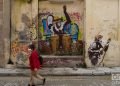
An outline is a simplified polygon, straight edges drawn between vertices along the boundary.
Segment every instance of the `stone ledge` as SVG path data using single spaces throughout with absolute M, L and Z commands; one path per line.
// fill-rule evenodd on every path
M 75 55 L 71 56 L 66 55 L 62 56 L 58 56 L 48 55 L 42 55 L 43 58 L 50 58 L 48 59 L 52 58 L 50 59 L 59 58 L 69 58 L 67 59 L 74 58 L 83 58 L 83 56 L 73 56 Z
M 87 69 L 79 68 L 74 68 L 76 69 L 72 68 L 41 68 L 39 73 L 42 75 L 48 75 L 57 76 L 55 75 L 59 76 L 63 75 L 66 76 L 64 75 L 68 76 L 72 76 L 79 75 L 79 76 L 83 75 L 87 76 L 96 75 L 94 76 L 98 75 L 102 75 L 100 76 L 104 75 L 108 75 L 109 73 L 109 75 L 113 73 L 114 74 L 115 73 L 119 73 L 120 75 L 120 71 L 113 68 L 99 68 L 95 69 L 95 68 L 90 69 L 86 68 Z M 5 69 L 1 68 L 0 71 L 0 76 L 3 76 L 8 75 L 6 76 L 10 75 L 8 76 L 15 76 L 13 75 L 17 76 L 15 75 L 21 76 L 19 75 L 24 76 L 28 76 L 30 74 L 30 70 L 28 69 Z

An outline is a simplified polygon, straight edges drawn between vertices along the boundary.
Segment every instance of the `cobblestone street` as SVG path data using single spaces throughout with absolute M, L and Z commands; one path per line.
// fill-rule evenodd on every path
M 46 79 L 46 84 L 43 86 L 120 86 L 120 81 L 113 81 L 111 80 L 111 76 L 45 76 L 47 80 Z M 28 86 L 29 81 L 29 77 L 22 76 L 18 76 L 14 77 L 10 76 L 8 77 L 0 77 L 0 86 Z M 43 85 L 39 85 L 43 82 L 41 81 L 35 80 L 36 85 L 37 84 L 36 86 L 41 86 Z

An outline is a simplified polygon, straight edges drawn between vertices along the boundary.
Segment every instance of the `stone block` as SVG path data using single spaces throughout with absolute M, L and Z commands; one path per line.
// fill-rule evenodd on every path
M 97 70 L 104 71 L 106 75 L 107 74 L 111 74 L 111 68 L 105 67 L 98 67 Z
M 105 72 L 101 70 L 97 70 L 97 69 L 93 71 L 93 75 L 105 75 Z

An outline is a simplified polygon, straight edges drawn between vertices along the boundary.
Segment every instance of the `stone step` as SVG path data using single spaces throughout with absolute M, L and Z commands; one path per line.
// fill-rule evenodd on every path
M 101 67 L 95 68 L 85 68 L 87 69 L 83 68 L 70 68 L 66 67 L 64 68 L 44 68 L 40 69 L 40 72 L 38 72 L 42 75 L 66 75 L 70 76 L 75 75 L 104 75 L 108 74 L 106 75 L 110 74 L 108 75 L 116 73 L 120 74 L 120 68 L 116 68 L 118 69 L 114 68 Z M 28 76 L 30 74 L 30 70 L 28 69 L 10 69 L 0 68 L 0 75 L 24 75 Z

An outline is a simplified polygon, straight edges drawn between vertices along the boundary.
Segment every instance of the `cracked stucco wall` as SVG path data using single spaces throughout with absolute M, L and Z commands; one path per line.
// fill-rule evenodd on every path
M 119 15 L 120 11 L 120 5 L 119 7 L 120 3 L 119 0 L 87 0 L 86 3 L 86 20 L 85 24 L 86 28 L 85 34 L 87 35 L 85 35 L 86 41 L 86 62 L 88 66 L 88 67 L 92 67 L 92 66 L 88 58 L 88 56 L 87 51 L 90 44 L 94 39 L 95 36 L 99 34 L 102 35 L 103 35 L 103 41 L 105 41 L 109 38 L 113 39 L 112 40 L 110 44 L 110 46 L 105 56 L 105 58 L 103 62 L 104 66 L 111 67 L 116 66 L 120 66 L 120 34 L 119 36 L 120 32 L 120 18 L 119 20 L 120 14 Z
M 112 40 L 113 41 L 111 41 L 109 49 L 107 53 L 106 54 L 104 61 L 104 65 L 109 67 L 116 66 L 120 66 L 120 32 L 120 0 L 85 0 L 85 27 L 85 34 L 86 48 L 85 52 L 86 50 L 85 56 L 86 54 L 86 64 L 87 62 L 88 67 L 92 67 L 89 61 L 87 53 L 88 48 L 90 44 L 94 39 L 95 35 L 99 34 L 103 35 L 103 40 L 106 41 L 110 36 Z M 8 20 L 10 19 L 10 11 L 9 7 L 10 3 L 10 0 L 0 0 L 0 34 L 0 67 L 4 67 L 4 66 L 7 61 L 5 61 L 9 56 L 9 41 L 10 25 Z M 3 4 L 4 2 L 4 6 Z M 6 43 L 8 44 L 5 44 Z

